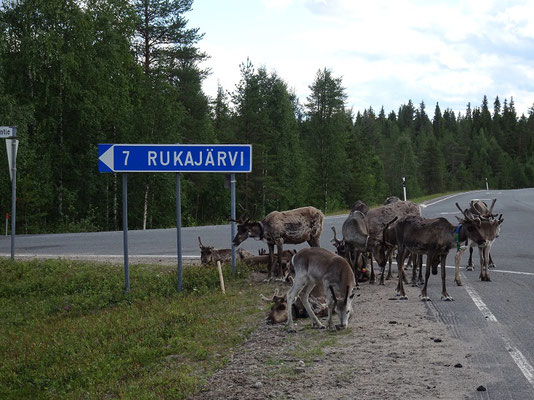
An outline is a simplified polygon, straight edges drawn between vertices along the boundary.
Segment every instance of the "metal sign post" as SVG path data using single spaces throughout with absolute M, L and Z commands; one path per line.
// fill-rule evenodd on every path
M 236 182 L 234 172 L 230 176 L 231 201 L 231 251 L 232 267 L 232 271 L 235 275 L 236 271 L 236 247 L 233 242 L 233 238 L 235 237 L 236 233 L 236 225 L 235 221 L 236 217 L 236 197 L 235 186 Z
M 8 158 L 10 165 L 11 178 L 12 186 L 12 211 L 11 244 L 11 259 L 14 260 L 15 256 L 16 214 L 16 158 L 18 146 L 18 140 L 16 139 L 17 133 L 17 128 L 14 126 L 2 126 L 0 129 L 0 138 L 8 139 L 11 143 L 11 149 L 7 148 L 8 154 Z
M 172 145 L 156 144 L 98 144 L 98 156 L 99 172 L 176 172 L 177 249 L 178 267 L 177 287 L 178 291 L 182 291 L 182 257 L 180 172 L 206 172 L 231 173 L 232 202 L 231 209 L 232 218 L 235 219 L 235 173 L 249 173 L 252 169 L 252 145 L 246 145 L 206 144 Z M 126 290 L 129 290 L 128 261 L 127 218 L 127 191 L 126 174 L 123 174 L 123 213 L 124 247 Z M 236 273 L 235 260 L 235 246 L 232 246 L 232 260 L 233 272 Z M 235 235 L 235 223 L 232 223 L 231 232 L 231 241 Z
M 178 262 L 177 281 L 177 290 L 180 291 L 182 290 L 182 264 L 181 227 L 181 180 L 180 175 L 178 172 L 176 175 L 176 210 L 177 220 L 176 224 L 177 230 L 177 258 Z
M 126 173 L 122 175 L 122 189 L 123 223 L 123 246 L 125 281 L 125 292 L 128 292 L 130 288 L 129 270 L 128 247 L 128 218 L 127 183 L 127 175 Z

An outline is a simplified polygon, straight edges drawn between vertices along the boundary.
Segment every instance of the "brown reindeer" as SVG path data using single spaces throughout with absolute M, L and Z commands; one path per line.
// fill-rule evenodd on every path
M 483 243 L 476 243 L 472 240 L 468 240 L 468 246 L 470 250 L 470 262 L 472 266 L 471 255 L 472 257 L 472 248 L 477 245 L 479 252 L 481 269 L 479 277 L 483 281 L 491 281 L 489 274 L 489 267 L 492 262 L 490 254 L 491 247 L 494 241 L 499 236 L 501 224 L 503 223 L 502 213 L 497 220 L 491 213 L 496 200 L 494 199 L 490 208 L 485 210 L 484 215 L 477 215 L 472 212 L 475 208 L 473 208 L 473 202 L 470 203 L 472 207 L 468 210 L 462 210 L 456 202 L 457 207 L 464 216 L 466 218 L 472 217 L 480 220 L 480 231 L 485 240 Z M 464 250 L 465 252 L 466 247 L 459 247 L 455 259 L 456 280 L 459 286 L 461 283 L 459 273 L 459 266 Z
M 266 319 L 267 323 L 273 324 L 285 322 L 287 321 L 287 300 L 286 295 L 280 296 L 276 288 L 275 293 L 271 299 L 261 296 L 264 301 L 273 303 Z M 309 297 L 309 301 L 313 311 L 318 317 L 324 317 L 328 315 L 328 313 L 325 301 L 326 301 L 324 289 L 320 283 L 312 291 Z M 297 299 L 292 306 L 293 308 L 292 313 L 295 318 L 304 318 L 309 317 L 300 298 Z
M 368 251 L 372 256 L 370 264 L 370 274 L 369 283 L 375 283 L 375 276 L 372 258 L 376 260 L 381 269 L 380 284 L 384 285 L 385 266 L 392 253 L 395 244 L 384 240 L 384 235 L 388 226 L 395 217 L 400 218 L 410 215 L 420 215 L 420 209 L 418 205 L 409 201 L 397 201 L 372 209 L 367 209 L 366 213 L 361 212 L 358 216 L 358 210 L 365 210 L 365 203 L 358 201 L 344 223 L 342 229 L 343 239 L 348 247 L 349 254 L 354 251 L 367 253 Z M 350 264 L 355 268 L 354 260 L 358 258 L 356 254 Z
M 482 219 L 488 219 L 497 218 L 497 215 L 492 213 L 496 200 L 494 198 L 489 208 L 483 200 L 475 199 L 470 201 L 470 206 L 465 212 Z M 474 270 L 474 265 L 472 259 L 474 243 L 470 241 L 469 246 L 469 256 L 468 263 L 466 268 L 469 272 Z M 496 267 L 491 256 L 491 253 L 488 249 L 488 268 L 494 268 Z M 496 234 L 496 239 L 499 235 L 500 231 L 500 226 L 503 221 L 502 214 L 498 216 L 499 224 L 499 228 Z M 480 253 L 485 250 L 479 247 L 479 255 L 484 256 Z M 490 244 L 490 248 L 494 241 Z
M 198 237 L 199 245 L 201 252 L 201 265 L 215 264 L 218 260 L 222 263 L 229 262 L 231 261 L 231 249 L 216 249 L 212 246 L 204 246 L 201 241 L 201 237 Z M 253 257 L 253 254 L 243 249 L 238 249 L 236 255 L 238 260 L 244 260 L 250 257 Z
M 312 247 L 320 247 L 320 237 L 323 227 L 324 216 L 321 211 L 313 207 L 309 206 L 286 211 L 274 211 L 268 214 L 261 222 L 240 219 L 238 221 L 237 233 L 233 240 L 233 244 L 237 246 L 245 240 L 250 237 L 266 241 L 269 249 L 269 268 L 268 277 L 283 278 L 282 264 L 283 244 L 298 244 L 306 242 Z M 274 247 L 277 247 L 278 264 L 274 264 Z
M 421 292 L 422 301 L 430 300 L 427 294 L 427 286 L 431 267 L 433 274 L 437 274 L 437 264 L 441 262 L 442 300 L 454 300 L 446 291 L 446 258 L 451 248 L 458 246 L 469 238 L 479 244 L 486 242 L 481 227 L 481 220 L 477 218 L 471 218 L 459 219 L 460 225 L 454 226 L 444 218 L 427 219 L 417 216 L 409 216 L 395 223 L 395 231 L 398 249 L 397 260 L 399 271 L 399 278 L 397 288 L 397 295 L 402 299 L 407 299 L 403 284 L 403 265 L 405 252 L 409 251 L 414 254 L 427 256 L 425 282 Z M 457 274 L 455 282 L 459 283 L 459 274 Z
M 292 258 L 292 264 L 295 271 L 295 276 L 293 284 L 287 294 L 288 332 L 296 332 L 292 312 L 292 305 L 298 295 L 308 314 L 312 319 L 314 328 L 325 328 L 313 311 L 308 299 L 311 292 L 318 283 L 322 283 L 326 293 L 326 302 L 328 310 L 328 316 L 327 325 L 330 330 L 346 328 L 352 311 L 352 301 L 355 295 L 354 291 L 356 283 L 351 267 L 345 259 L 325 249 L 317 247 L 302 249 Z M 339 324 L 334 326 L 333 319 L 334 310 L 338 314 Z

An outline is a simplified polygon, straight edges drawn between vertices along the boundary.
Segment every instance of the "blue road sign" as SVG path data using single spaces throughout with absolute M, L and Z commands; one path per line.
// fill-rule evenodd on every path
M 166 145 L 154 144 L 98 144 L 99 172 L 209 172 L 232 173 L 247 173 L 252 171 L 252 146 L 237 144 L 233 145 L 185 144 Z

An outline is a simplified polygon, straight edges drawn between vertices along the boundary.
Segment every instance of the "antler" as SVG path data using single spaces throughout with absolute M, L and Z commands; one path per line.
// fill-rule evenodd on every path
M 342 240 L 338 240 L 337 237 L 336 230 L 334 226 L 332 226 L 331 229 L 333 230 L 334 236 L 334 237 L 333 241 L 330 242 L 334 243 L 335 241 L 335 244 L 339 244 L 341 241 Z
M 464 216 L 467 221 L 469 218 L 465 211 L 461 208 L 457 202 L 455 203 L 457 207 Z
M 492 211 L 494 206 L 497 199 L 495 198 L 494 198 L 491 205 L 489 210 L 488 213 L 490 216 L 492 213 Z
M 198 236 L 198 238 L 199 244 L 201 249 L 205 247 L 202 243 L 201 240 L 200 236 Z
M 348 302 L 349 294 L 349 286 L 348 287 L 347 285 L 345 298 L 344 301 L 345 306 Z

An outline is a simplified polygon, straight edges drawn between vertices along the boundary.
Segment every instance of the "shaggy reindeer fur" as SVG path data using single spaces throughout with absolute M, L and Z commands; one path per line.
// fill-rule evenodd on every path
M 283 277 L 282 264 L 283 244 L 298 244 L 306 242 L 312 247 L 320 247 L 320 237 L 323 227 L 324 216 L 321 211 L 313 207 L 309 206 L 286 211 L 274 211 L 270 213 L 260 222 L 250 222 L 250 219 L 238 221 L 238 231 L 232 243 L 237 246 L 245 240 L 250 237 L 266 241 L 269 248 L 269 270 L 268 277 L 271 278 L 274 272 L 275 277 L 279 278 Z M 274 247 L 277 246 L 278 258 L 278 262 L 273 269 Z

